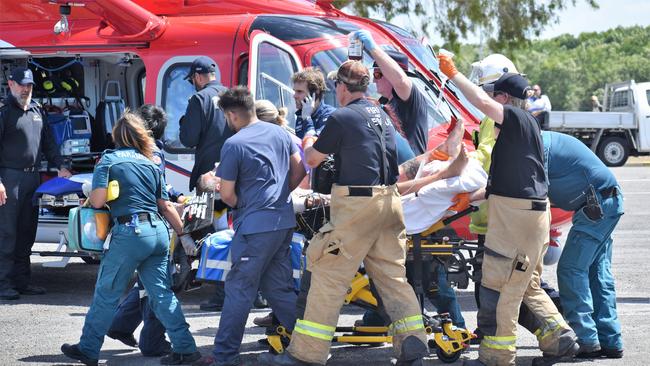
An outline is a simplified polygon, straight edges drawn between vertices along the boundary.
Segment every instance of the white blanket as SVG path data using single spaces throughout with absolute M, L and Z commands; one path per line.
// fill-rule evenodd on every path
M 422 232 L 444 217 L 452 215 L 456 213 L 447 209 L 453 204 L 452 200 L 456 194 L 466 192 L 473 192 L 486 185 L 487 181 L 487 174 L 483 169 L 478 161 L 470 158 L 466 167 L 460 176 L 434 182 L 420 189 L 417 197 L 412 193 L 402 196 L 402 200 L 404 216 L 407 234 L 414 234 Z M 426 173 L 439 170 L 449 164 L 449 162 L 434 161 L 423 167 Z

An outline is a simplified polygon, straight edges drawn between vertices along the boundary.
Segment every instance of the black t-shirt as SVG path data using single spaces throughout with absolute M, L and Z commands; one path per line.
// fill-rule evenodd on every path
M 389 103 L 390 107 L 396 112 L 397 116 L 400 120 L 404 134 L 416 156 L 423 154 L 427 151 L 428 135 L 428 116 L 427 103 L 423 94 L 413 85 L 411 89 L 411 93 L 409 97 L 406 101 L 402 101 L 397 94 L 393 91 L 393 97 Z
M 534 117 L 526 111 L 509 105 L 504 105 L 504 117 L 497 140 L 492 152 L 490 172 L 487 189 L 488 194 L 494 194 L 507 197 L 530 199 L 545 199 L 547 195 L 547 186 L 543 160 L 543 145 L 539 127 Z
M 381 108 L 364 99 L 358 99 L 349 104 L 365 107 L 370 118 L 365 118 L 358 112 L 348 107 L 339 108 L 332 114 L 313 147 L 318 151 L 325 154 L 334 154 L 336 169 L 338 173 L 336 183 L 340 185 L 355 185 L 372 186 L 381 185 L 382 163 L 383 157 L 380 138 L 369 123 L 380 122 L 384 124 L 383 128 L 386 144 L 386 154 L 388 162 L 388 182 L 383 183 L 389 185 L 394 184 L 398 177 L 398 170 L 395 137 L 393 130 L 387 126 L 391 122 Z

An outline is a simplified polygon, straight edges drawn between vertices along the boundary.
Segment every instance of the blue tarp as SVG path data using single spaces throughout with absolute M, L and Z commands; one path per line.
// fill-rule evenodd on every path
M 75 193 L 83 196 L 82 183 L 78 182 L 66 178 L 56 177 L 45 182 L 39 186 L 35 193 L 36 197 L 46 194 L 54 196 L 57 196 Z

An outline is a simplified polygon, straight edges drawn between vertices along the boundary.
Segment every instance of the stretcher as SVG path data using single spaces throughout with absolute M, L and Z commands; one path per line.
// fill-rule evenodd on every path
M 437 265 L 444 265 L 448 274 L 449 281 L 460 288 L 467 288 L 469 281 L 469 261 L 464 258 L 461 249 L 475 254 L 478 250 L 478 245 L 460 240 L 452 240 L 435 234 L 452 222 L 479 209 L 471 206 L 465 210 L 437 222 L 423 232 L 407 236 L 408 250 L 407 261 L 412 263 L 414 270 L 413 286 L 422 310 L 425 327 L 429 340 L 429 348 L 434 350 L 438 358 L 445 363 L 452 363 L 459 359 L 462 352 L 469 347 L 470 342 L 475 336 L 470 330 L 454 327 L 448 314 L 429 315 L 424 313 L 424 299 L 426 292 L 422 282 L 422 265 L 424 261 L 435 261 Z M 388 330 L 388 326 L 337 326 L 333 342 L 363 345 L 374 345 L 393 342 Z M 369 279 L 361 268 L 351 282 L 344 304 L 354 304 L 365 309 L 378 310 L 378 302 L 371 289 Z M 292 335 L 281 325 L 274 325 L 265 331 L 271 353 L 282 353 Z M 317 226 L 328 215 L 324 207 L 316 211 L 309 210 L 299 216 L 299 229 L 309 238 L 317 231 L 313 225 Z

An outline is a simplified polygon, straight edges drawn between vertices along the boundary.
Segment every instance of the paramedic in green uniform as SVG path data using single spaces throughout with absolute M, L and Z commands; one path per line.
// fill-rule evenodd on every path
M 157 317 L 165 327 L 172 343 L 173 352 L 161 360 L 161 364 L 184 364 L 196 361 L 200 356 L 181 309 L 180 304 L 171 290 L 168 271 L 169 231 L 161 216 L 165 217 L 179 236 L 183 245 L 188 244 L 187 236 L 182 236 L 182 223 L 177 213 L 168 200 L 164 179 L 159 169 L 151 160 L 155 147 L 154 141 L 148 133 L 142 120 L 134 114 L 126 112 L 116 124 L 112 134 L 117 150 L 107 150 L 95 168 L 90 199 L 92 207 L 102 208 L 107 200 L 107 189 L 109 181 L 117 180 L 120 188 L 119 196 L 109 203 L 113 225 L 111 232 L 110 248 L 105 252 L 99 271 L 93 301 L 86 317 L 80 342 L 73 345 L 65 344 L 60 348 L 66 356 L 80 361 L 87 365 L 96 365 L 104 337 L 110 326 L 120 298 L 136 270 L 150 297 L 150 303 Z

